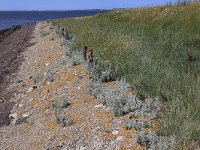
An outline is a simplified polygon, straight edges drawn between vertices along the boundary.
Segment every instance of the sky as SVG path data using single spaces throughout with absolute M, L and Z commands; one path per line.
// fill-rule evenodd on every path
M 162 5 L 167 3 L 177 1 L 175 0 L 0 0 L 0 10 L 73 10 L 92 9 L 102 9 L 121 8 L 132 8 L 141 7 L 158 5 Z

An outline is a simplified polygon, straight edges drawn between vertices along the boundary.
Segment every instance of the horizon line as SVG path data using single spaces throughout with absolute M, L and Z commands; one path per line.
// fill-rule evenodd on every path
M 32 9 L 29 10 L 24 9 L 26 10 L 17 9 L 19 10 L 0 10 L 0 12 L 3 11 L 78 11 L 93 10 L 115 10 L 120 9 L 118 10 L 123 9 L 135 9 L 139 8 L 154 7 L 159 7 L 166 6 L 169 4 L 160 4 L 162 5 L 158 5 L 142 6 L 128 7 L 124 7 L 114 8 L 116 7 L 112 8 L 96 8 L 80 9 L 37 9 L 37 10 L 35 9 L 31 10 Z M 175 5 L 177 4 L 173 4 L 173 3 L 170 5 Z
M 47 9 L 37 10 L 35 9 L 31 10 L 25 10 L 27 9 L 23 10 L 0 10 L 0 12 L 3 11 L 79 11 L 92 10 L 111 10 L 114 8 L 109 8 L 111 9 L 67 9 L 69 10 L 65 9 L 67 10 L 63 9 Z M 125 8 L 115 8 L 118 9 L 127 9 Z

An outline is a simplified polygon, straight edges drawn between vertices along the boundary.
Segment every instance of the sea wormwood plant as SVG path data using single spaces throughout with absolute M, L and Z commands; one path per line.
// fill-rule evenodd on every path
M 152 131 L 147 131 L 141 130 L 143 131 L 138 131 L 136 139 L 137 143 L 140 143 L 138 144 L 143 145 L 145 150 L 149 149 L 153 150 L 157 150 L 159 149 L 163 150 L 167 150 L 175 148 L 174 146 L 175 144 L 173 140 L 168 137 L 159 136 L 155 133 Z
M 104 60 L 97 57 L 94 57 L 93 66 L 94 67 L 86 66 L 88 67 L 89 75 L 90 79 L 92 79 L 92 81 L 97 82 L 101 82 L 101 83 L 105 82 L 114 81 L 117 79 L 117 73 L 116 69 L 113 69 L 109 63 L 109 62 Z
M 140 114 L 144 116 L 153 119 L 153 118 L 158 116 L 154 114 L 161 112 L 162 106 L 156 98 L 150 98 L 144 101 L 141 100 L 136 97 L 136 95 L 127 95 L 125 94 L 127 90 L 129 90 L 128 86 L 124 86 L 124 88 L 113 88 L 104 86 L 100 83 L 89 82 L 86 86 L 89 92 L 97 98 L 101 100 L 104 104 L 111 107 L 113 111 L 113 115 L 114 114 L 117 116 L 126 114 L 130 112 L 137 113 L 135 114 Z M 119 85 L 119 81 L 116 81 L 117 85 Z M 123 82 L 121 85 L 125 85 Z
M 151 122 L 149 122 L 142 120 L 136 120 L 133 119 L 126 121 L 124 126 L 125 126 L 126 129 L 129 130 L 133 128 L 137 129 L 135 130 L 140 130 L 140 131 L 146 128 L 150 127 L 151 129 Z
M 67 118 L 64 112 L 64 108 L 65 109 L 71 104 L 69 103 L 68 102 L 66 97 L 62 97 L 62 99 L 61 103 L 58 103 L 54 101 L 52 104 L 52 106 L 55 112 L 55 115 L 57 123 L 64 127 L 66 127 L 72 124 L 73 124 L 73 118 L 69 116 Z
M 36 74 L 30 77 L 33 81 L 35 85 L 36 84 L 39 83 L 39 84 L 43 82 L 43 77 L 45 76 L 41 73 L 36 73 Z
M 42 37 L 44 37 L 48 35 L 50 33 L 45 31 L 40 31 L 41 38 Z

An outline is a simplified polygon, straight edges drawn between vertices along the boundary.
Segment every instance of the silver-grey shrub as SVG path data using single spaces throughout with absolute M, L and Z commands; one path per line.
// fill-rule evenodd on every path
M 125 127 L 128 131 L 129 130 L 133 128 L 137 129 L 135 130 L 140 130 L 140 131 L 146 128 L 151 127 L 151 122 L 147 122 L 143 120 L 136 120 L 132 119 L 125 122 Z
M 127 88 L 126 86 L 119 88 L 116 85 L 116 88 L 114 88 L 103 86 L 103 84 L 99 83 L 90 82 L 86 86 L 89 92 L 97 98 L 101 100 L 104 104 L 111 107 L 113 112 L 116 116 L 123 115 L 128 113 L 131 112 L 142 115 L 149 118 L 154 118 L 155 114 L 155 113 L 158 114 L 162 107 L 158 100 L 156 99 L 151 98 L 144 101 L 141 100 L 136 97 L 136 95 L 127 95 L 125 94 L 128 89 L 129 91 L 130 85 L 129 87 L 127 83 Z M 119 85 L 119 82 L 121 81 L 116 81 L 115 84 Z
M 89 76 L 93 81 L 98 82 L 104 82 L 115 81 L 117 78 L 117 71 L 111 67 L 110 63 L 107 61 L 101 59 L 97 57 L 94 57 L 93 66 L 92 68 L 88 66 L 89 72 Z
M 144 131 L 138 131 L 136 139 L 137 143 L 139 143 L 139 144 L 144 146 L 144 149 L 155 150 L 170 150 L 174 148 L 174 144 L 175 144 L 173 139 L 171 139 L 168 137 L 159 136 L 155 133 L 152 131 L 146 131 L 142 130 Z
M 55 116 L 57 123 L 61 125 L 62 127 L 66 127 L 72 124 L 73 124 L 73 118 L 68 116 L 66 118 L 66 114 L 64 114 L 64 109 L 66 109 L 70 104 L 67 100 L 67 98 L 66 97 L 62 97 L 62 99 L 60 103 L 54 101 L 52 104 L 52 106 L 55 112 Z

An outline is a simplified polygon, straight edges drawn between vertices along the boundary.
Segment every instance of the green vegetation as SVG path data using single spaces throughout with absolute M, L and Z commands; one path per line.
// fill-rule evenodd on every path
M 71 104 L 67 101 L 67 97 L 62 97 L 62 101 L 60 103 L 55 101 L 53 101 L 52 106 L 55 111 L 55 116 L 57 123 L 61 125 L 63 127 L 67 127 L 71 125 L 72 123 L 73 125 L 73 118 L 69 116 L 64 113 L 64 109 L 65 109 Z
M 111 64 L 111 67 L 116 69 L 118 77 L 124 77 L 140 91 L 140 96 L 148 95 L 152 97 L 159 96 L 166 107 L 166 111 L 159 120 L 159 128 L 158 133 L 162 135 L 168 135 L 176 138 L 178 142 L 184 142 L 190 149 L 193 142 L 200 142 L 200 53 L 200 4 L 170 6 L 114 11 L 104 14 L 100 14 L 93 17 L 88 17 L 77 19 L 60 19 L 52 21 L 54 25 L 65 27 L 73 37 L 73 49 L 77 50 L 81 50 L 84 45 L 93 48 L 95 55 L 98 59 L 105 60 Z
M 41 38 L 42 37 L 44 37 L 48 35 L 49 33 L 44 31 L 40 31 Z

